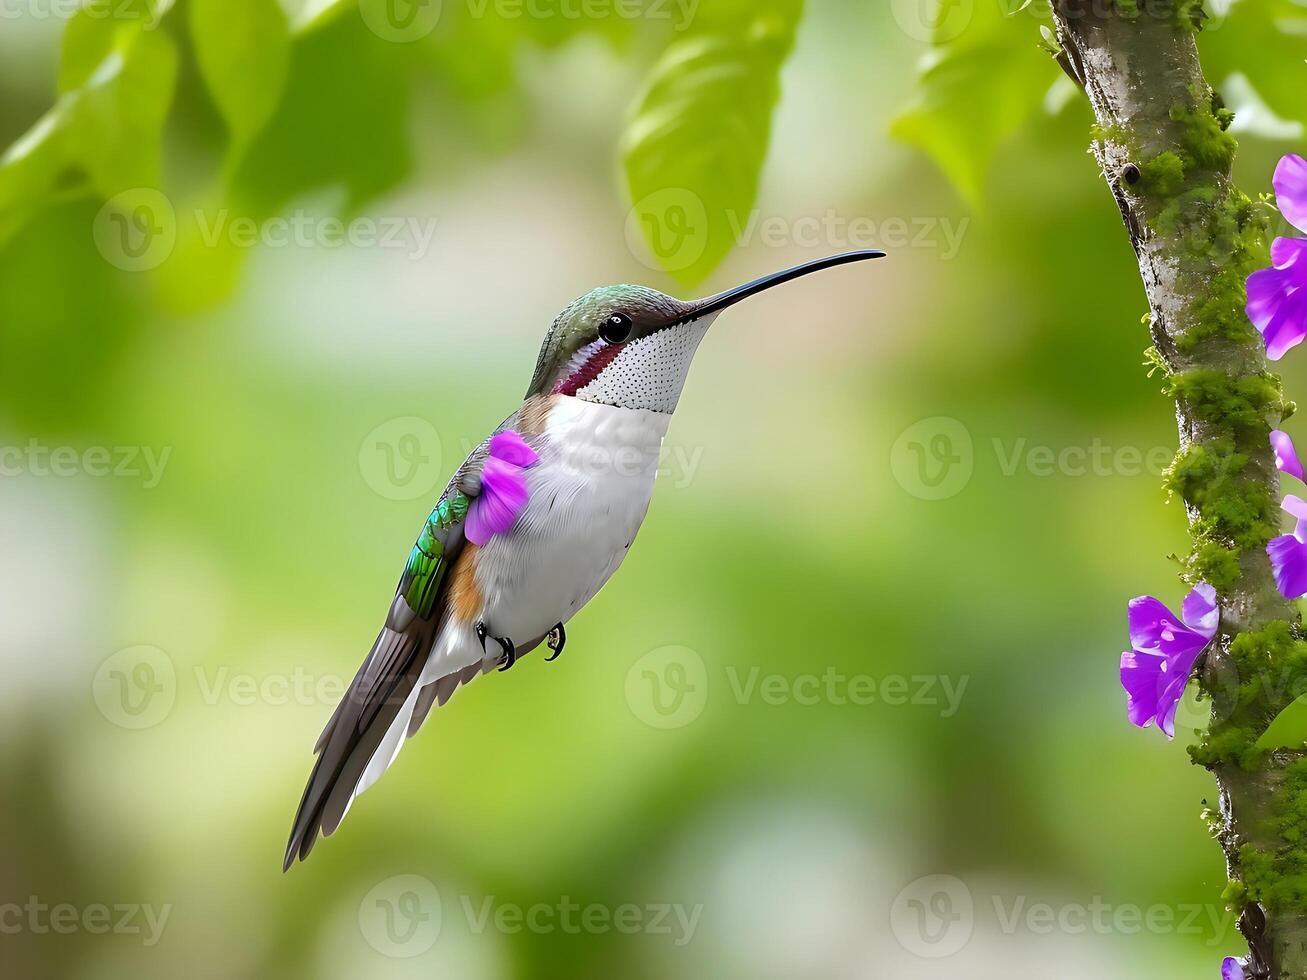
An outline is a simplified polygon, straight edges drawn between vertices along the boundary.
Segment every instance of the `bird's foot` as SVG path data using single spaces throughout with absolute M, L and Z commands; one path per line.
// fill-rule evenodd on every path
M 478 621 L 475 625 L 476 635 L 482 646 L 484 652 L 486 652 L 487 639 L 493 640 L 500 646 L 501 652 L 498 660 L 500 672 L 507 671 L 516 663 L 517 658 L 516 647 L 512 640 L 506 637 L 498 637 L 490 635 L 483 622 Z
M 563 623 L 560 622 L 547 634 L 546 641 L 548 648 L 552 651 L 551 655 L 545 658 L 546 662 L 551 662 L 557 659 L 562 653 L 567 640 L 566 632 Z

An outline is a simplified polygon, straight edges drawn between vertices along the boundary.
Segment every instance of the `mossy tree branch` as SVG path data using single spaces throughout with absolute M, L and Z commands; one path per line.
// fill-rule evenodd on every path
M 1246 972 L 1256 979 L 1307 980 L 1307 763 L 1302 752 L 1258 750 L 1254 742 L 1284 706 L 1307 688 L 1307 649 L 1298 632 L 1296 612 L 1276 591 L 1264 545 L 1278 530 L 1278 478 L 1267 436 L 1292 409 L 1283 401 L 1279 379 L 1268 371 L 1260 339 L 1244 313 L 1246 276 L 1266 263 L 1264 218 L 1230 180 L 1236 144 L 1226 131 L 1231 119 L 1203 76 L 1196 37 L 1202 28 L 1202 0 L 1054 0 L 1063 69 L 1084 87 L 1097 119 L 1092 148 L 1128 228 L 1150 307 L 1151 359 L 1163 371 L 1165 391 L 1174 399 L 1181 447 L 1168 476 L 1168 486 L 1186 505 L 1193 545 L 1184 565 L 1186 579 L 1212 583 L 1222 599 L 1222 634 L 1199 673 L 1204 693 L 1213 701 L 1212 723 L 1191 755 L 1216 775 L 1221 807 L 1207 815 L 1224 850 L 1231 883 L 1225 897 L 1240 910 L 1240 928 L 1251 945 Z

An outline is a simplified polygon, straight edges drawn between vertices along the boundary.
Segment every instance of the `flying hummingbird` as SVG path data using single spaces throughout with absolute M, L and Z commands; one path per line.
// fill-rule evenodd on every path
M 319 834 L 330 835 L 340 824 L 354 799 L 380 777 L 436 704 L 444 705 L 459 686 L 493 670 L 505 671 L 543 641 L 555 661 L 567 640 L 565 624 L 595 595 L 622 562 L 647 512 L 662 443 L 698 346 L 716 316 L 739 301 L 812 272 L 883 256 L 884 252 L 862 249 L 811 261 L 697 301 L 685 302 L 640 285 L 599 287 L 576 300 L 557 317 L 544 340 L 524 402 L 461 465 L 425 521 L 411 551 L 381 631 L 315 746 L 316 760 L 295 817 L 282 869 L 308 856 Z

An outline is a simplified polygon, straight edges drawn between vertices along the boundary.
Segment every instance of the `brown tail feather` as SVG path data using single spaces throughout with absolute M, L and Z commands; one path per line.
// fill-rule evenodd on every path
M 296 858 L 305 859 L 320 833 L 331 834 L 339 824 L 357 782 L 415 684 L 431 649 L 438 615 L 428 619 L 414 618 L 400 631 L 383 627 L 369 655 L 318 741 L 318 756 L 297 810 L 282 869 L 287 871 Z

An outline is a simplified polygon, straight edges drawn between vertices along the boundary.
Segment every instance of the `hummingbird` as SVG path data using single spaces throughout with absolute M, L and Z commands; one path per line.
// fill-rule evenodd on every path
M 682 301 L 642 285 L 597 287 L 571 303 L 554 321 L 544 339 L 524 401 L 458 468 L 423 524 L 406 563 L 380 632 L 314 747 L 316 759 L 295 816 L 282 870 L 307 857 L 319 836 L 329 836 L 338 828 L 356 797 L 378 780 L 436 705 L 443 706 L 460 686 L 483 674 L 506 671 L 543 642 L 556 661 L 567 642 L 566 623 L 593 598 L 622 563 L 648 511 L 662 444 L 698 347 L 716 316 L 740 301 L 803 276 L 846 264 L 885 256 L 880 250 L 856 250 L 806 262 L 697 301 Z

